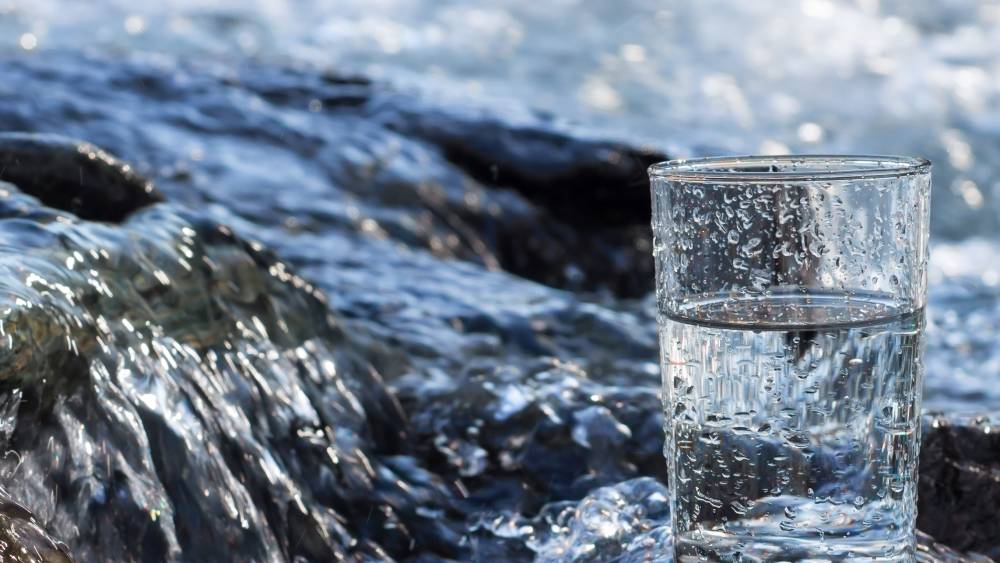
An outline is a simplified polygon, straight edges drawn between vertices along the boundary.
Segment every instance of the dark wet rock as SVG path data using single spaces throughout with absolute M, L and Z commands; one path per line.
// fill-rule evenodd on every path
M 97 221 L 119 222 L 135 210 L 165 200 L 152 181 L 129 164 L 93 144 L 52 134 L 1 133 L 0 138 L 0 179 L 15 184 L 25 193 L 35 196 L 46 205 L 71 212 L 81 218 Z
M 0 514 L 0 560 L 12 563 L 72 563 L 73 560 L 63 545 L 50 539 L 41 527 L 32 522 Z
M 0 486 L 0 561 L 15 563 L 72 563 L 73 560 L 66 545 L 50 537 L 31 512 L 12 498 L 4 489 Z M 5 473 L 10 470 L 10 459 L 3 459 Z M 16 456 L 8 451 L 7 458 Z M 18 399 L 21 395 L 15 394 Z
M 549 278 L 552 264 L 534 264 L 519 255 L 519 247 L 498 253 L 504 268 L 524 277 L 559 287 L 574 287 L 591 290 L 606 286 L 619 296 L 634 297 L 650 292 L 654 269 L 649 261 L 651 247 L 649 181 L 645 168 L 668 158 L 649 147 L 638 149 L 614 142 L 582 138 L 555 130 L 544 121 L 515 124 L 480 111 L 436 111 L 404 99 L 387 106 L 375 117 L 386 122 L 390 128 L 431 142 L 440 147 L 445 158 L 485 186 L 516 191 L 545 213 L 535 221 L 541 226 L 551 223 L 546 230 L 556 243 L 549 251 L 552 260 L 561 260 L 570 271 L 563 271 L 563 279 Z M 517 242 L 519 233 L 515 231 L 510 236 Z
M 556 220 L 585 232 L 617 227 L 648 226 L 651 208 L 647 167 L 668 158 L 650 148 L 637 149 L 618 143 L 577 137 L 545 126 L 543 122 L 519 126 L 478 111 L 452 112 L 432 111 L 418 107 L 408 108 L 401 102 L 398 107 L 388 107 L 385 116 L 380 115 L 393 129 L 431 141 L 443 149 L 446 158 L 485 185 L 513 189 L 549 211 Z
M 919 470 L 920 484 L 918 499 L 918 527 L 945 543 L 958 549 L 975 551 L 987 554 L 996 559 L 1000 554 L 1000 420 L 995 416 L 963 416 L 938 414 L 925 417 Z
M 271 124 L 262 124 L 253 132 L 279 138 L 283 145 L 317 162 L 333 183 L 371 205 L 408 211 L 417 217 L 416 228 L 396 224 L 383 212 L 375 217 L 390 237 L 413 242 L 442 255 L 472 260 L 556 287 L 590 290 L 605 288 L 621 296 L 643 296 L 652 286 L 649 182 L 645 170 L 649 164 L 666 158 L 649 148 L 637 149 L 600 139 L 584 139 L 559 130 L 549 120 L 536 117 L 513 126 L 499 116 L 478 112 L 443 111 L 428 101 L 400 95 L 362 79 L 255 66 L 232 80 L 277 107 L 315 111 L 314 119 L 348 125 L 347 133 L 288 131 L 287 139 Z M 191 125 L 216 131 L 242 127 L 232 110 L 214 107 L 208 119 L 194 121 Z

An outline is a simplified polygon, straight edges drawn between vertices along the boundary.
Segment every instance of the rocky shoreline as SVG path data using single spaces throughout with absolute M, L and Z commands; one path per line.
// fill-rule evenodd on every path
M 11 452 L 0 466 L 0 534 L 7 538 L 11 561 L 188 561 L 476 560 L 543 561 L 666 561 L 669 531 L 651 503 L 663 468 L 655 321 L 652 316 L 647 163 L 663 157 L 650 149 L 569 134 L 546 115 L 497 115 L 472 107 L 444 108 L 368 80 L 264 65 L 242 69 L 153 57 L 119 61 L 65 54 L 3 61 L 0 130 L 58 133 L 100 145 L 73 145 L 48 137 L 0 137 L 0 163 L 14 162 L 0 205 L 5 323 L 11 344 L 0 356 L 4 382 L 0 425 Z M 921 528 L 952 548 L 996 556 L 1000 551 L 998 425 L 989 418 L 928 415 L 921 461 Z M 127 216 L 81 207 L 73 199 L 123 202 L 129 190 L 145 191 L 147 176 L 163 196 L 138 200 Z M 589 537 L 589 505 L 616 504 L 599 517 L 624 522 L 612 543 Z M 925 561 L 977 561 L 922 536 L 920 557 Z M 18 149 L 45 161 L 67 163 L 43 183 L 28 182 L 31 165 Z M 105 163 L 99 173 L 72 178 L 79 155 Z M 565 534 L 542 538 L 534 530 L 546 518 L 562 518 Z M 573 555 L 565 546 L 590 544 L 599 558 Z M 52 190 L 79 196 L 51 198 Z

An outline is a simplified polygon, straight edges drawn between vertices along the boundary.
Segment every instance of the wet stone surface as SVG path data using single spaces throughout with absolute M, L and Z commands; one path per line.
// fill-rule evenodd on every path
M 6 181 L 16 183 L 24 192 L 36 197 L 44 204 L 71 211 L 79 217 L 88 220 L 118 222 L 136 210 L 165 200 L 152 181 L 133 168 L 131 164 L 122 162 L 102 149 L 91 144 L 51 134 L 15 133 L 0 133 L 0 168 Z
M 935 414 L 925 418 L 920 467 L 919 510 L 918 526 L 942 541 L 957 548 L 981 552 L 996 559 L 1000 557 L 1000 482 L 1000 416 L 966 416 Z
M 31 560 L 59 561 L 70 552 L 75 561 L 473 561 L 560 561 L 661 560 L 668 555 L 663 486 L 653 479 L 663 473 L 658 361 L 648 229 L 648 187 L 636 179 L 651 151 L 572 135 L 541 116 L 494 114 L 472 108 L 443 108 L 363 79 L 290 69 L 183 63 L 159 56 L 115 61 L 57 54 L 40 59 L 4 59 L 0 130 L 55 133 L 91 141 L 102 148 L 31 136 L 34 157 L 63 162 L 103 150 L 125 158 L 140 175 L 129 178 L 122 161 L 102 159 L 108 183 L 51 182 L 45 192 L 20 175 L 0 187 L 0 392 L 0 429 L 11 453 L 0 460 L 0 531 Z M 997 546 L 989 518 L 967 521 L 965 537 L 936 526 L 970 505 L 952 501 L 963 486 L 935 480 L 928 500 L 942 511 L 928 529 L 958 548 L 988 552 Z M 927 432 L 926 467 L 983 466 L 958 430 L 980 424 L 954 418 L 952 433 Z M 139 201 L 120 217 L 98 216 L 71 205 L 81 189 L 100 188 L 106 201 L 118 201 L 148 177 L 168 202 Z M 947 396 L 947 373 L 929 373 L 929 399 L 972 408 L 998 403 L 989 386 L 975 387 L 975 394 Z M 565 191 L 585 176 L 602 180 L 575 193 L 580 210 L 606 206 L 606 218 L 567 212 Z M 922 537 L 922 560 L 959 561 L 963 557 Z M 931 362 L 957 343 L 931 337 Z M 986 498 L 997 484 L 977 479 Z

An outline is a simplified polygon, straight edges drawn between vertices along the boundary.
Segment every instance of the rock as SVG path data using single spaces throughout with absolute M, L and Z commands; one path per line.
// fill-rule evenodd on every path
M 435 111 L 404 97 L 396 97 L 393 104 L 385 104 L 374 117 L 386 123 L 391 129 L 429 141 L 441 148 L 444 157 L 482 184 L 495 188 L 513 190 L 544 211 L 540 224 L 556 223 L 545 230 L 566 248 L 555 252 L 570 253 L 559 258 L 574 269 L 564 273 L 562 280 L 546 277 L 547 264 L 526 264 L 515 248 L 499 255 L 504 268 L 523 277 L 556 286 L 592 290 L 605 285 L 622 298 L 646 295 L 652 289 L 653 267 L 650 260 L 652 234 L 648 224 L 651 211 L 647 167 L 668 158 L 650 147 L 638 149 L 601 139 L 588 139 L 563 133 L 539 123 L 515 124 L 484 112 L 468 109 Z
M 406 454 L 396 444 L 407 439 L 405 419 L 364 356 L 326 311 L 324 294 L 256 242 L 241 239 L 225 226 L 167 204 L 137 211 L 119 226 L 83 222 L 69 214 L 44 207 L 9 184 L 4 186 L 9 206 L 21 211 L 1 219 L 6 305 L 2 319 L 10 345 L 5 346 L 6 388 L 17 387 L 16 396 L 7 399 L 15 414 L 9 446 L 20 462 L 3 477 L 3 484 L 50 533 L 66 542 L 79 561 L 138 559 L 173 561 L 196 552 L 204 560 L 227 560 L 234 556 L 281 562 L 301 556 L 314 562 L 365 554 L 368 540 L 405 552 L 411 540 L 451 548 L 456 542 L 448 526 L 405 526 L 400 519 L 440 505 L 442 492 L 426 479 L 408 485 L 376 456 Z
M 23 192 L 35 196 L 43 203 L 52 207 L 70 211 L 82 218 L 97 221 L 119 222 L 135 210 L 165 200 L 152 181 L 142 174 L 132 165 L 89 143 L 51 134 L 2 133 L 0 139 L 0 179 L 16 184 Z
M 29 510 L 22 506 L 9 495 L 6 490 L 0 487 L 0 560 L 13 563 L 72 563 L 72 559 L 65 544 L 51 538 Z M 4 459 L 4 465 L 8 465 L 9 459 Z M 20 393 L 15 395 L 20 400 Z
M 1000 554 L 1000 419 L 994 416 L 967 416 L 934 414 L 925 418 L 919 470 L 918 527 L 947 545 L 960 549 L 981 552 L 996 559 Z

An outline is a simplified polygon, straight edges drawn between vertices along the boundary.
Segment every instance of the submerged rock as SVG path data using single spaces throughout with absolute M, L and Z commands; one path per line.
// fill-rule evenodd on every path
M 378 557 L 382 549 L 365 541 L 373 540 L 404 552 L 410 543 L 454 545 L 448 528 L 405 526 L 400 519 L 441 505 L 442 493 L 431 478 L 409 470 L 410 483 L 378 461 L 378 456 L 405 456 L 394 464 L 405 469 L 406 422 L 359 346 L 355 348 L 325 307 L 323 294 L 259 244 L 239 238 L 227 227 L 169 205 L 136 211 L 119 226 L 82 222 L 70 214 L 43 207 L 7 183 L 2 200 L 9 212 L 0 221 L 3 261 L 4 386 L 18 390 L 8 398 L 11 455 L 19 460 L 3 474 L 3 485 L 49 533 L 67 543 L 78 561 L 124 560 L 173 561 L 178 559 L 288 561 L 300 556 L 312 561 Z M 10 534 L 22 533 L 11 521 Z
M 73 563 L 66 545 L 50 537 L 29 510 L 11 498 L 7 491 L 0 488 L 0 561 L 15 563 Z M 17 455 L 8 451 L 7 456 Z M 15 393 L 14 398 L 19 399 L 20 395 Z M 11 460 L 5 459 L 5 464 Z

